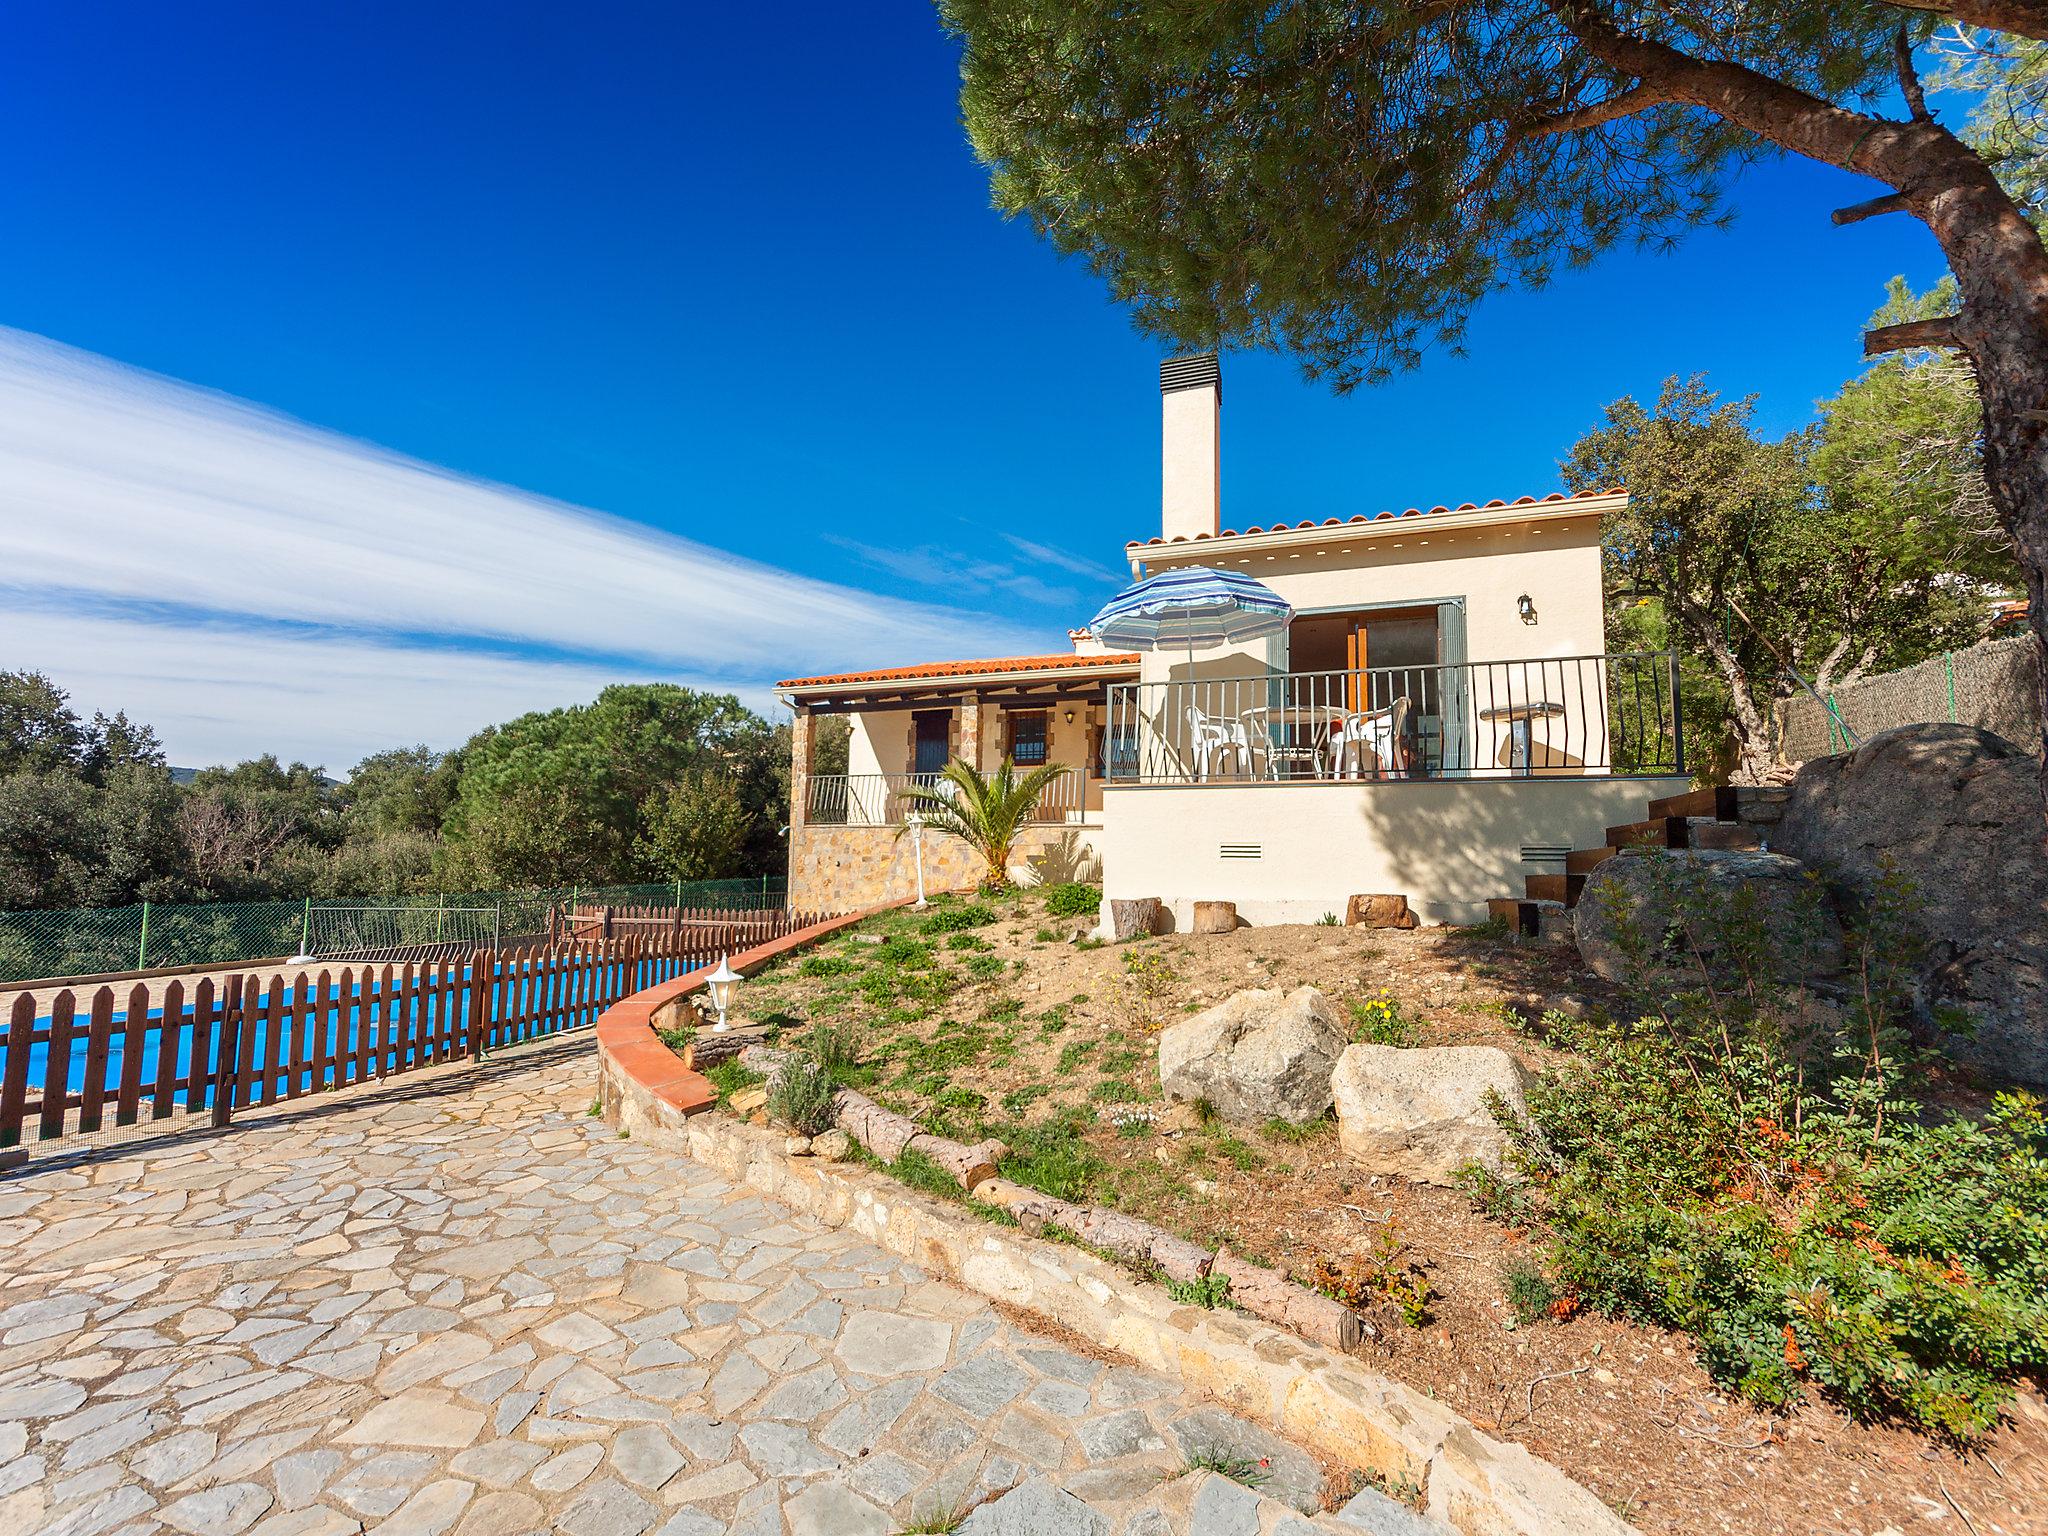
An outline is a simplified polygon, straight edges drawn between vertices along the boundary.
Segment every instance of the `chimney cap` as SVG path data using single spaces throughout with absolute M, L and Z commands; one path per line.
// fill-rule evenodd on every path
M 1220 389 L 1220 365 L 1218 352 L 1208 351 L 1200 353 L 1169 358 L 1160 363 L 1160 387 L 1162 394 L 1204 387 Z

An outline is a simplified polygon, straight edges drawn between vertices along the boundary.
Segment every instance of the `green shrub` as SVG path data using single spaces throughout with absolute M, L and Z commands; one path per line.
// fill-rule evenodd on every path
M 844 1082 L 861 1066 L 854 1032 L 848 1027 L 820 1022 L 815 1024 L 796 1041 L 798 1047 L 814 1061 L 835 1083 Z
M 958 932 L 949 936 L 945 945 L 949 950 L 962 951 L 984 951 L 990 948 L 986 940 L 971 932 Z
M 855 962 L 846 956 L 828 953 L 806 955 L 800 962 L 798 968 L 801 975 L 808 977 L 829 977 L 847 974 L 859 969 Z
M 1545 1274 L 1541 1266 L 1525 1258 L 1512 1260 L 1504 1267 L 1501 1277 L 1505 1298 L 1517 1323 L 1529 1324 L 1551 1316 L 1566 1296 Z
M 769 1090 L 766 1107 L 771 1118 L 786 1125 L 799 1136 L 816 1136 L 831 1128 L 834 1122 L 833 1104 L 835 1085 L 825 1069 L 807 1055 L 792 1055 L 777 1073 Z
M 1914 1093 L 1920 1075 L 1899 1028 L 1908 954 L 1903 883 L 1887 878 L 1850 943 L 1861 992 L 1843 1008 L 1778 983 L 1782 922 L 1696 887 L 1674 893 L 1685 943 L 1650 934 L 1641 949 L 1665 980 L 1658 1010 L 1632 1024 L 1557 1022 L 1553 1040 L 1580 1053 L 1531 1087 L 1516 1163 L 1554 1234 L 1558 1284 L 1593 1307 L 1691 1332 L 1715 1381 L 1760 1405 L 1784 1405 L 1815 1389 L 1863 1420 L 1895 1418 L 1957 1443 L 1990 1433 L 2017 1377 L 2048 1368 L 2048 1120 L 2037 1097 L 2004 1093 L 1980 1120 L 1938 1111 Z M 1677 954 L 1699 955 L 1697 988 L 1675 991 L 1668 980 Z
M 1059 936 L 1052 928 L 1041 926 L 1034 935 L 1034 941 L 1039 944 L 1046 944 L 1056 942 Z
M 970 955 L 964 964 L 964 971 L 972 981 L 990 981 L 1003 974 L 1005 966 L 1000 956 L 992 954 L 979 953 Z
M 926 917 L 922 926 L 925 933 L 933 935 L 955 933 L 986 925 L 996 920 L 997 915 L 993 908 L 980 901 L 955 905 L 942 905 Z
M 873 950 L 877 961 L 883 965 L 908 969 L 918 969 L 931 965 L 933 958 L 933 950 L 930 944 L 910 936 L 899 934 L 888 938 Z
M 1207 1274 L 1186 1282 L 1168 1281 L 1166 1287 L 1170 1298 L 1177 1302 L 1212 1309 L 1229 1305 L 1230 1282 L 1227 1276 L 1213 1270 Z
M 1045 890 L 1045 908 L 1050 917 L 1073 918 L 1096 915 L 1100 907 L 1100 891 L 1091 885 L 1077 881 L 1050 885 Z

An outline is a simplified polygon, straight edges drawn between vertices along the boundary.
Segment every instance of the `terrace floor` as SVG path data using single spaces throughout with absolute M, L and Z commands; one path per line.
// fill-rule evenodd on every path
M 224 1133 L 171 1136 L 0 1180 L 0 1531 L 67 1536 L 169 1529 L 202 1536 L 339 1536 L 368 1527 L 395 1536 L 477 1536 L 558 1528 L 577 1536 L 890 1532 L 1021 1484 L 1048 1497 L 1054 1482 L 1089 1500 L 1075 1531 L 1149 1531 L 1134 1496 L 1183 1471 L 1190 1447 L 1227 1442 L 1272 1462 L 1267 1494 L 1319 1495 L 1321 1472 L 1299 1451 L 1171 1392 L 1161 1379 L 1034 1334 L 878 1249 L 769 1204 L 668 1153 L 620 1139 L 588 1113 L 596 1072 L 587 1036 L 328 1098 Z

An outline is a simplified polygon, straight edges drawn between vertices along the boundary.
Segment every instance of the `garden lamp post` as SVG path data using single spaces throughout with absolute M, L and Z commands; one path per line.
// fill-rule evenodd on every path
M 928 905 L 922 862 L 922 831 L 925 821 L 921 812 L 914 810 L 909 813 L 907 820 L 913 836 L 916 883 L 916 899 L 913 910 L 923 911 Z
M 718 967 L 707 979 L 707 985 L 713 1005 L 717 1012 L 717 1021 L 713 1026 L 713 1032 L 725 1032 L 729 1029 L 727 1014 L 742 976 L 731 967 L 729 955 L 722 955 Z

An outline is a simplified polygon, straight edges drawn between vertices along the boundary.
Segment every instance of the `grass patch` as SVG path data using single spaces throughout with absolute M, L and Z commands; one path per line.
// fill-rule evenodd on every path
M 955 905 L 943 904 L 925 918 L 922 927 L 924 932 L 933 935 L 955 933 L 986 925 L 995 921 L 998 915 L 993 908 L 980 901 Z
M 1270 1471 L 1264 1461 L 1234 1455 L 1220 1448 L 1197 1450 L 1187 1456 L 1185 1467 L 1188 1472 L 1212 1472 L 1255 1490 L 1270 1480 Z
M 1037 1123 L 1002 1127 L 993 1132 L 1009 1146 L 1009 1154 L 999 1161 L 999 1171 L 1007 1178 L 1060 1199 L 1080 1200 L 1086 1197 L 1097 1179 L 1107 1170 L 1108 1164 L 1089 1147 L 1083 1135 L 1078 1111 L 1069 1111 Z
M 759 1085 L 765 1079 L 762 1074 L 743 1065 L 737 1057 L 730 1057 L 705 1069 L 703 1074 L 716 1092 L 718 1101 L 722 1103 L 747 1088 Z
M 1100 908 L 1100 891 L 1095 887 L 1081 882 L 1066 882 L 1046 887 L 1044 896 L 1045 910 L 1049 916 L 1061 918 L 1075 918 L 1094 915 Z
M 1334 1130 L 1334 1121 L 1327 1116 L 1304 1122 L 1293 1122 L 1278 1118 L 1269 1119 L 1260 1128 L 1261 1134 L 1270 1140 L 1293 1144 L 1299 1144 L 1322 1138 Z

